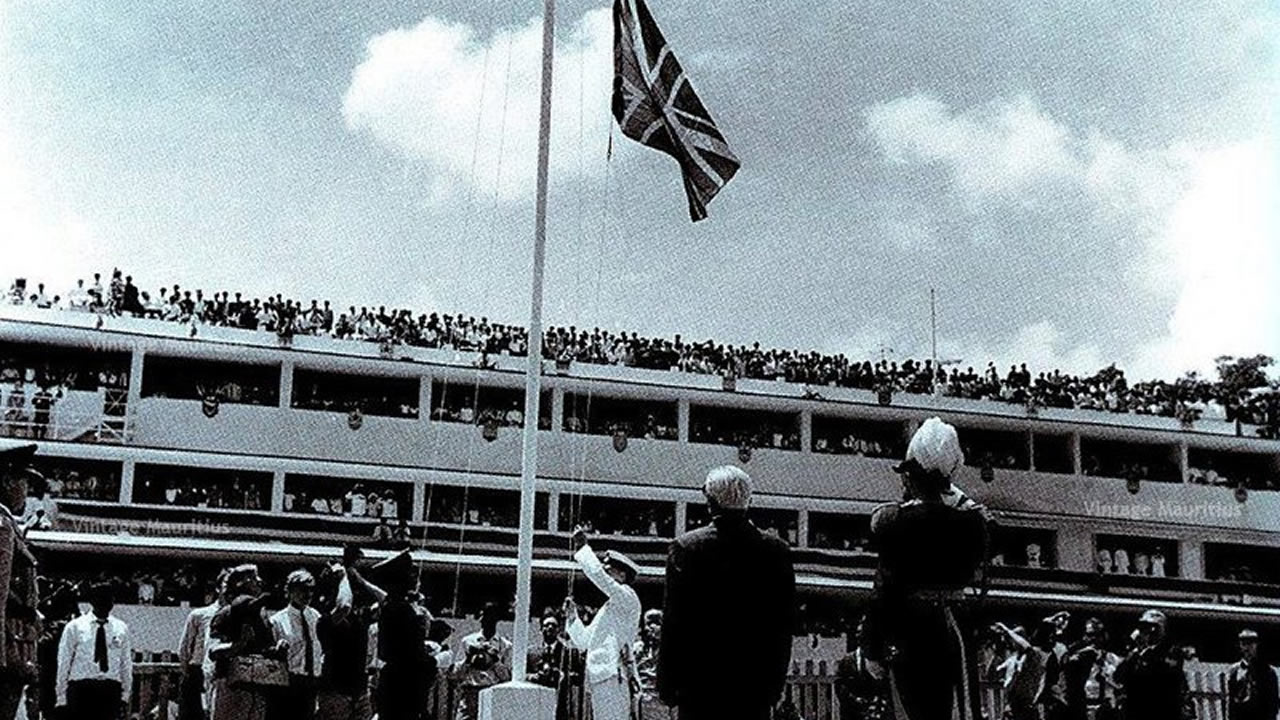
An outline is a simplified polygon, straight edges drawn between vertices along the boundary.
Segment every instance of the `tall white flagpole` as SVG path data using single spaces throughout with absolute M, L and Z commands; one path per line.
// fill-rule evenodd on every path
M 542 340 L 541 323 L 545 251 L 554 33 L 554 0 L 544 0 L 541 94 L 535 209 L 535 224 L 530 315 L 528 331 L 523 437 L 521 463 L 520 506 L 516 583 L 516 600 L 512 660 L 512 680 L 481 691 L 479 699 L 479 720 L 554 720 L 556 709 L 556 690 L 527 682 L 527 665 L 530 629 L 533 531 L 535 501 L 542 362 Z
M 516 599 L 512 667 L 512 681 L 520 682 L 526 679 L 531 605 L 532 556 L 542 365 L 542 313 L 545 254 L 553 64 L 555 0 L 544 0 L 544 13 L 542 49 L 541 98 L 536 186 L 533 264 L 525 387 L 525 403 L 521 471 L 521 492 L 516 584 Z

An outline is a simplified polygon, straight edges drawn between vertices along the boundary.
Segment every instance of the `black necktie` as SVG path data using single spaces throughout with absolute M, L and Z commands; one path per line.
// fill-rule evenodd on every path
M 108 671 L 108 659 L 107 642 L 105 628 L 106 621 L 99 619 L 95 643 L 94 658 L 100 669 L 104 673 Z
M 301 620 L 302 632 L 304 640 L 305 653 L 304 668 L 304 673 L 309 677 L 314 676 L 314 653 L 313 642 L 309 626 L 305 612 L 305 609 L 300 609 L 299 613 Z

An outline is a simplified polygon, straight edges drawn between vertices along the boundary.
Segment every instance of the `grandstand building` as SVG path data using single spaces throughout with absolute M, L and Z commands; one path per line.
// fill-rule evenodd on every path
M 983 587 L 985 606 L 1001 617 L 1040 617 L 1060 609 L 1103 616 L 1122 629 L 1145 607 L 1164 607 L 1178 631 L 1208 659 L 1232 660 L 1235 629 L 1247 624 L 1280 641 L 1280 491 L 1265 489 L 1280 476 L 1280 441 L 1264 439 L 1233 422 L 1015 405 L 997 402 L 622 367 L 546 361 L 544 369 L 535 543 L 534 608 L 558 605 L 573 582 L 568 533 L 576 523 L 591 524 L 600 546 L 626 551 L 644 567 L 638 585 L 645 606 L 658 605 L 667 542 L 708 517 L 699 486 L 707 468 L 731 462 L 745 467 L 755 480 L 752 519 L 794 545 L 807 634 L 839 638 L 871 585 L 875 558 L 866 548 L 868 517 L 876 505 L 899 497 L 900 481 L 891 469 L 918 423 L 935 414 L 957 426 L 967 453 L 959 484 L 1000 516 Z M 444 350 L 141 319 L 3 305 L 0 309 L 1 436 L 40 440 L 38 465 L 55 483 L 30 536 L 51 572 L 74 576 L 112 569 L 124 576 L 178 574 L 180 566 L 210 567 L 247 559 L 282 568 L 337 558 L 344 543 L 359 542 L 374 559 L 407 541 L 421 563 L 432 609 L 462 616 L 513 593 L 523 397 L 523 359 Z M 38 400 L 40 378 L 57 378 L 61 397 Z

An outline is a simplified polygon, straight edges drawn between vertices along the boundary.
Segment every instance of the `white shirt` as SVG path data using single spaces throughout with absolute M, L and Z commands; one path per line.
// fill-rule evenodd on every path
M 208 633 L 212 618 L 220 608 L 219 604 L 215 603 L 192 610 L 188 615 L 178 650 L 179 660 L 182 664 L 202 666 L 206 655 Z
M 80 616 L 67 624 L 63 631 L 59 647 L 57 673 L 55 689 L 58 707 L 66 705 L 68 683 L 80 680 L 114 680 L 120 683 L 123 701 L 127 703 L 131 697 L 133 670 L 132 648 L 127 624 L 111 616 L 104 622 L 91 612 Z M 107 643 L 107 670 L 103 671 L 95 660 L 95 648 L 97 633 L 100 624 L 104 627 Z
M 303 617 L 305 613 L 307 632 L 311 638 L 313 660 L 311 676 L 316 677 L 320 675 L 323 659 L 323 653 L 316 632 L 317 623 L 321 616 L 317 610 L 309 606 L 302 609 L 290 605 L 271 616 L 270 622 L 276 641 L 284 640 L 288 642 L 288 665 L 290 674 L 305 675 L 306 644 L 303 633 Z
M 569 620 L 567 631 L 571 643 L 575 648 L 586 651 L 586 675 L 588 682 L 593 684 L 618 678 L 622 672 L 621 657 L 622 648 L 631 646 L 637 638 L 641 615 L 641 603 L 634 589 L 613 579 L 607 572 L 589 545 L 584 545 L 574 556 L 588 579 L 609 597 L 588 625 L 584 626 L 576 611 Z

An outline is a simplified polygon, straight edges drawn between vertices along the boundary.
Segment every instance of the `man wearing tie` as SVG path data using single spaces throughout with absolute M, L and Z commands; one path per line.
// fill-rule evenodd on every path
M 113 589 L 109 584 L 99 583 L 91 587 L 87 598 L 93 610 L 69 622 L 63 631 L 59 647 L 56 686 L 56 705 L 63 709 L 63 717 L 79 720 L 118 720 L 128 707 L 132 686 L 132 650 L 128 626 L 122 621 L 109 615 L 113 607 Z
M 316 632 L 316 626 L 321 614 L 309 605 L 316 584 L 313 577 L 307 570 L 294 570 L 286 579 L 286 590 L 290 605 L 271 616 L 271 627 L 278 643 L 287 644 L 287 659 L 289 675 L 289 685 L 279 698 L 279 711 L 270 715 L 281 720 L 312 720 L 315 716 L 317 693 L 317 679 L 321 671 L 323 656 Z

